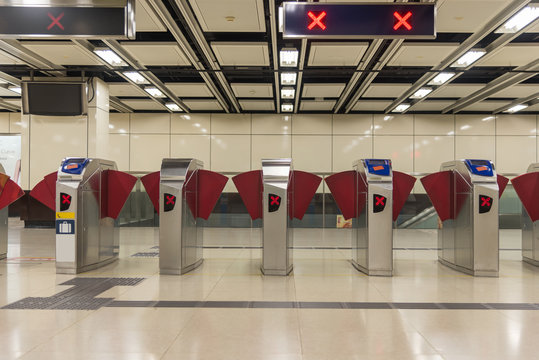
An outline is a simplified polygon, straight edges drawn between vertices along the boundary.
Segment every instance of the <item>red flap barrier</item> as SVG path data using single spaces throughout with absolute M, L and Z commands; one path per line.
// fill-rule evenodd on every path
M 412 190 L 416 180 L 415 177 L 409 175 L 398 171 L 393 171 L 393 221 L 396 221 L 400 212 L 406 201 L 409 195 Z
M 325 179 L 326 182 L 335 200 L 345 219 L 355 218 L 357 216 L 358 212 L 361 213 L 366 203 L 365 193 L 367 189 L 365 180 L 358 176 L 355 170 L 350 170 L 331 175 Z M 358 191 L 357 197 L 355 196 L 356 186 Z
M 55 203 L 56 195 L 56 181 L 57 173 L 55 172 L 48 175 L 42 180 L 37 184 L 34 187 L 29 194 L 31 196 L 48 207 L 55 212 L 56 208 L 56 201 Z
M 534 222 L 539 220 L 539 172 L 533 172 L 524 174 L 512 179 L 511 181 L 517 194 L 520 199 L 530 218 Z
M 137 180 L 136 177 L 121 171 L 111 170 L 105 170 L 107 180 L 107 184 L 106 188 L 107 192 L 107 207 L 106 216 L 116 219 L 120 213 Z M 104 187 L 105 183 L 101 185 Z
M 198 217 L 202 218 L 206 220 L 208 219 L 220 196 L 225 186 L 228 181 L 228 177 L 225 176 L 218 173 L 202 169 L 198 170 Z
M 156 212 L 159 212 L 159 191 L 160 177 L 160 173 L 161 172 L 157 171 L 144 176 L 140 179 L 153 205 Z
M 254 170 L 234 176 L 232 179 L 252 219 L 255 220 L 262 217 L 262 190 L 263 192 L 262 174 L 262 170 Z
M 0 196 L 0 209 L 4 208 L 23 196 L 24 196 L 24 191 L 13 181 L 5 174 L 0 174 L 8 178 L 7 180 L 2 188 Z M 3 178 L 2 183 L 6 180 Z
M 497 174 L 497 181 L 499 188 L 499 197 L 501 197 L 510 179 L 501 175 Z
M 289 202 L 293 203 L 289 206 L 293 207 L 293 217 L 301 220 L 305 213 L 322 180 L 322 178 L 311 173 L 295 170 L 294 170 L 290 177 L 291 183 L 289 179 Z M 293 197 L 290 197 L 290 192 L 293 191 Z M 292 214 L 289 214 L 291 218 Z
M 420 179 L 431 201 L 441 220 L 444 221 L 451 218 L 452 210 L 452 200 L 451 196 L 452 190 L 452 171 L 444 171 L 442 172 L 434 173 L 426 176 Z

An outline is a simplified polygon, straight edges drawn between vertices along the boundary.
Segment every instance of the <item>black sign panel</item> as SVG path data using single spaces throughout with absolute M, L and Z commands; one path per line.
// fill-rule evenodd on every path
M 176 196 L 172 195 L 173 194 L 164 193 L 163 201 L 164 207 L 164 212 L 172 211 L 174 209 L 176 201 Z
M 278 210 L 280 206 L 281 202 L 281 197 L 275 194 L 270 194 L 272 193 L 268 194 L 268 211 L 270 212 L 274 212 Z
M 374 194 L 373 197 L 373 212 L 375 213 L 382 212 L 385 208 L 387 202 L 387 198 L 385 196 L 377 194 Z
M 485 195 L 479 195 L 479 212 L 480 214 L 489 212 L 492 206 L 493 202 L 493 198 Z
M 284 38 L 426 38 L 436 38 L 435 23 L 435 3 L 363 4 L 337 4 L 294 2 L 285 2 L 284 7 Z
M 123 7 L 30 7 L 0 6 L 0 37 L 17 37 L 21 38 L 28 37 L 88 37 L 128 38 L 127 10 Z
M 64 193 L 60 193 L 60 211 L 64 211 L 68 210 L 71 204 L 72 198 L 72 196 L 68 194 Z

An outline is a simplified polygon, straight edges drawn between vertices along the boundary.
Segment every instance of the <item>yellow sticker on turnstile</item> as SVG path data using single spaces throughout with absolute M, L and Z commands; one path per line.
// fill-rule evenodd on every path
M 73 212 L 56 212 L 56 219 L 75 219 L 75 213 Z

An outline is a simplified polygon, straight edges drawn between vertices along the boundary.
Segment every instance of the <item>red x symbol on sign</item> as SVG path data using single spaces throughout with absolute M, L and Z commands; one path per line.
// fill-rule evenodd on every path
M 278 196 L 270 196 L 271 201 L 270 204 L 271 205 L 279 205 L 280 197 Z
M 394 12 L 394 15 L 398 21 L 394 26 L 394 30 L 396 30 L 403 26 L 408 30 L 410 30 L 413 28 L 412 27 L 407 21 L 412 15 L 413 14 L 409 11 L 402 17 L 398 12 Z
M 327 15 L 325 11 L 322 11 L 318 16 L 318 17 L 313 14 L 310 10 L 307 15 L 313 20 L 308 26 L 308 29 L 311 30 L 316 26 L 318 26 L 323 30 L 327 29 L 326 28 L 326 25 L 320 21 Z
M 491 199 L 487 197 L 481 197 L 482 204 L 480 205 L 483 206 L 490 206 L 490 201 Z
M 62 204 L 67 204 L 65 203 L 70 204 L 71 202 L 71 196 L 69 195 L 62 195 Z
M 47 28 L 47 30 L 51 30 L 55 25 L 59 27 L 62 30 L 64 30 L 64 28 L 60 22 L 59 21 L 63 18 L 64 14 L 63 11 L 58 17 L 54 17 L 51 13 L 48 13 L 49 18 L 53 21 L 52 22 Z
M 383 196 L 381 197 L 376 196 L 375 199 L 376 197 L 376 204 L 374 205 L 384 205 L 385 198 Z
M 166 203 L 167 205 L 171 204 L 174 205 L 175 203 L 175 199 L 176 197 L 172 195 L 171 196 L 167 195 L 166 196 Z

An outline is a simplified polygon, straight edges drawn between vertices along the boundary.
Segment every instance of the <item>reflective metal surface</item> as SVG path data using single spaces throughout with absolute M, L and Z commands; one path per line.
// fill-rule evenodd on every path
M 159 207 L 160 221 L 159 232 L 160 252 L 159 265 L 161 274 L 179 275 L 192 270 L 202 263 L 203 229 L 199 224 L 195 215 L 197 213 L 198 169 L 203 169 L 203 162 L 196 159 L 163 159 L 160 174 Z
M 291 159 L 262 159 L 263 190 L 262 198 L 263 210 L 263 227 L 262 231 L 263 235 L 262 265 L 261 270 L 266 275 L 288 275 L 292 270 L 293 266 L 292 253 L 293 237 L 289 214 L 294 213 L 290 206 L 288 197 L 294 194 L 289 192 L 290 176 L 292 172 L 292 163 Z
M 0 260 L 7 258 L 8 233 L 8 207 L 3 208 L 5 209 L 0 210 Z M 5 174 L 5 169 L 0 163 L 0 173 Z
M 522 207 L 522 251 L 523 261 L 536 266 L 539 266 L 539 221 L 532 222 L 523 205 Z M 539 163 L 533 163 L 527 168 L 527 173 L 535 172 L 539 172 Z

